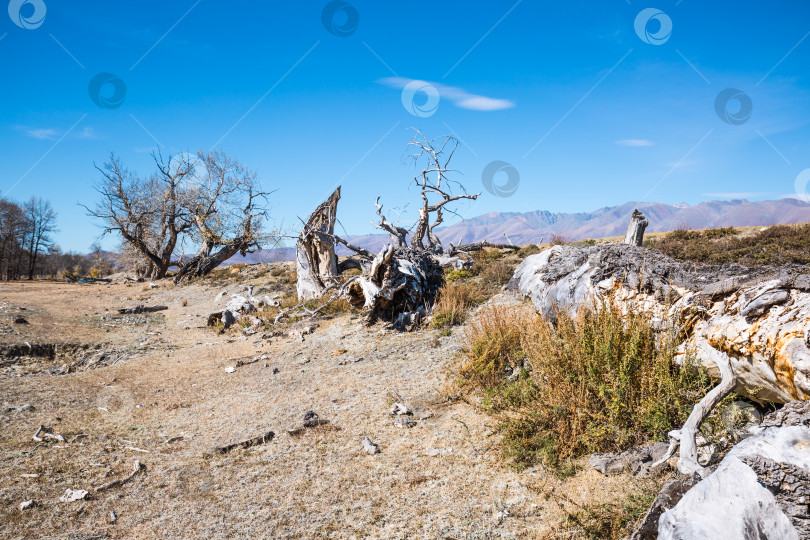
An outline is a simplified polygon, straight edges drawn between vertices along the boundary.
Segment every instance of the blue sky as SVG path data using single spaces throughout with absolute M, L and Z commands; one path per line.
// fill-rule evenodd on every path
M 152 172 L 150 152 L 158 148 L 165 154 L 222 148 L 259 173 L 266 189 L 276 189 L 271 203 L 276 221 L 292 228 L 340 183 L 344 190 L 338 217 L 350 235 L 370 232 L 376 194 L 389 209 L 411 200 L 402 219 L 414 218 L 417 192 L 408 186 L 415 170 L 403 160 L 411 125 L 432 136 L 454 133 L 462 142 L 454 162 L 469 192 L 484 191 L 479 200 L 455 207 L 466 218 L 492 211 L 587 211 L 632 200 L 693 203 L 716 198 L 776 199 L 793 193 L 796 176 L 810 167 L 810 4 L 803 0 L 752 2 L 677 0 L 649 3 L 638 0 L 402 3 L 355 0 L 335 12 L 329 32 L 322 19 L 326 1 L 221 3 L 213 0 L 138 1 L 14 0 L 0 23 L 0 148 L 0 193 L 21 201 L 35 194 L 50 199 L 59 215 L 58 242 L 64 249 L 86 251 L 100 231 L 76 203 L 93 204 L 94 162 L 101 164 L 113 150 L 127 166 L 146 176 Z M 509 197 L 495 196 L 482 188 L 482 170 L 496 159 L 510 164 L 520 174 L 517 190 Z M 100 108 L 89 96 L 88 84 L 99 73 L 112 73 L 126 85 L 126 97 L 117 109 Z M 752 106 L 751 116 L 729 124 L 716 112 L 716 96 L 728 88 L 739 89 Z M 403 100 L 403 87 L 418 79 L 415 102 Z M 636 32 L 635 19 L 647 7 L 654 16 Z M 725 109 L 734 119 L 741 102 L 733 98 Z M 418 109 L 438 94 L 436 109 Z M 496 186 L 507 181 L 505 173 L 494 178 Z

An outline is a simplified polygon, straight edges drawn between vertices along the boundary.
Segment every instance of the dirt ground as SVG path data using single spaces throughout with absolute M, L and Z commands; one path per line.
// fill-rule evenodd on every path
M 566 513 L 587 502 L 611 502 L 633 486 L 630 476 L 603 477 L 587 467 L 564 481 L 538 467 L 518 472 L 503 464 L 491 419 L 478 409 L 475 396 L 453 399 L 452 370 L 463 342 L 463 327 L 442 338 L 434 328 L 406 334 L 375 326 L 367 329 L 356 316 L 344 315 L 318 322 L 318 329 L 303 338 L 234 332 L 220 335 L 206 327 L 207 316 L 244 287 L 234 283 L 218 301 L 222 286 L 161 283 L 155 289 L 143 284 L 0 283 L 0 518 L 0 537 L 14 538 L 578 538 L 581 532 L 565 524 Z M 220 455 L 214 447 L 254 437 L 270 431 L 276 434 L 270 442 Z M 413 408 L 415 427 L 395 427 L 388 409 L 397 400 Z M 147 468 L 122 485 L 96 493 L 93 487 L 127 475 L 137 459 Z M 116 309 L 137 304 L 169 306 L 167 311 L 118 317 Z M 300 428 L 309 409 L 330 423 L 291 435 L 287 430 Z M 65 503 L 59 500 L 68 488 L 88 490 L 87 499 Z M 31 440 L 40 424 L 66 439 Z M 372 456 L 361 448 L 364 435 L 379 445 L 381 452 Z M 20 503 L 32 500 L 34 505 L 21 511 Z

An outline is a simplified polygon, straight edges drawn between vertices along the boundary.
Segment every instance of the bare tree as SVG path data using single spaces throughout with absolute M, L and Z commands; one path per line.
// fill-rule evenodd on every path
M 175 283 L 185 278 L 203 276 L 237 253 L 244 254 L 260 249 L 262 244 L 277 241 L 278 235 L 264 233 L 263 225 L 268 216 L 267 202 L 270 192 L 262 191 L 255 172 L 250 170 L 229 155 L 218 151 L 213 151 L 206 154 L 199 153 L 198 157 L 204 165 L 205 173 L 192 184 L 186 186 L 183 203 L 194 222 L 194 227 L 191 234 L 192 240 L 200 246 L 195 256 L 179 270 L 175 278 Z
M 27 224 L 27 245 L 29 262 L 28 267 L 28 279 L 33 280 L 37 259 L 42 252 L 50 248 L 52 244 L 51 233 L 56 232 L 56 214 L 51 207 L 49 202 L 39 197 L 33 197 L 23 205 Z
M 415 134 L 408 145 L 416 151 L 408 157 L 417 164 L 425 162 L 424 167 L 419 175 L 413 179 L 420 192 L 422 203 L 418 210 L 419 216 L 411 240 L 411 248 L 426 249 L 440 254 L 444 249 L 433 230 L 443 222 L 443 210 L 446 204 L 462 199 L 476 200 L 480 193 L 469 196 L 461 183 L 449 178 L 448 174 L 454 171 L 448 167 L 460 141 L 451 136 L 445 136 L 429 139 L 418 130 L 414 128 Z M 452 189 L 454 185 L 462 190 L 463 194 L 453 195 Z M 431 213 L 435 213 L 435 220 L 431 223 Z M 423 245 L 427 236 L 428 246 Z
M 28 227 L 25 212 L 22 207 L 11 201 L 0 198 L 0 277 L 10 281 L 19 277 L 22 260 L 25 255 L 23 247 Z
M 102 197 L 93 209 L 84 206 L 89 215 L 103 221 L 104 234 L 118 233 L 125 241 L 149 260 L 152 266 L 150 272 L 152 278 L 163 278 L 172 263 L 172 257 L 181 235 L 189 231 L 195 222 L 183 202 L 187 178 L 193 174 L 194 164 L 185 159 L 175 163 L 163 160 L 161 154 L 152 154 L 158 171 L 147 179 L 142 179 L 122 166 L 119 159 L 113 153 L 102 167 L 95 166 L 103 176 L 94 188 Z

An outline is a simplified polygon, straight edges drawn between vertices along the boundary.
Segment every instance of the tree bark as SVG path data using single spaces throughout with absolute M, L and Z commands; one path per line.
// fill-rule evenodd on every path
M 635 246 L 641 246 L 643 241 L 644 232 L 649 223 L 643 213 L 636 209 L 632 213 L 629 223 L 624 242 L 624 244 Z
M 298 298 L 301 300 L 320 297 L 325 289 L 330 285 L 334 284 L 338 275 L 337 258 L 335 251 L 335 243 L 334 230 L 338 202 L 340 198 L 340 185 L 310 216 L 302 229 L 296 244 L 296 267 L 298 276 L 297 287 Z

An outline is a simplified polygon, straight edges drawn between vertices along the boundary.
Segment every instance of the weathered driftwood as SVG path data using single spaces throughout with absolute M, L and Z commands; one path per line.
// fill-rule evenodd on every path
M 97 492 L 104 491 L 121 485 L 131 480 L 135 476 L 142 471 L 146 471 L 146 466 L 142 464 L 139 460 L 136 460 L 133 465 L 133 469 L 128 476 L 116 479 L 101 485 L 94 487 L 94 490 Z
M 810 453 L 806 450 L 810 442 L 810 401 L 795 401 L 766 416 L 757 433 L 734 446 L 714 472 L 687 492 L 674 507 L 664 512 L 658 523 L 658 538 L 662 540 L 701 538 L 724 538 L 797 539 L 810 537 L 810 520 L 807 513 L 808 498 L 810 494 Z
M 409 329 L 415 327 L 426 313 L 426 306 L 430 306 L 443 279 L 442 266 L 465 268 L 469 263 L 453 257 L 441 257 L 443 248 L 435 230 L 443 221 L 444 211 L 453 212 L 446 205 L 463 199 L 474 200 L 481 194 L 452 194 L 451 186 L 458 183 L 447 177 L 453 171 L 448 167 L 459 142 L 452 137 L 427 138 L 416 129 L 416 134 L 408 145 L 416 150 L 410 157 L 417 163 L 423 164 L 422 172 L 413 179 L 420 192 L 421 202 L 408 247 L 408 229 L 390 222 L 383 212 L 379 197 L 374 201 L 379 221 L 375 226 L 388 233 L 392 242 L 375 254 L 351 244 L 334 233 L 337 205 L 340 194 L 340 187 L 309 217 L 300 234 L 297 245 L 298 296 L 300 300 L 322 297 L 330 290 L 335 289 L 355 306 L 365 310 L 367 323 L 383 320 L 392 322 L 396 326 Z M 344 245 L 357 255 L 338 264 L 334 249 L 338 243 Z M 351 268 L 361 269 L 362 274 L 340 284 L 340 273 Z
M 629 222 L 624 242 L 624 244 L 635 246 L 641 246 L 643 242 L 643 238 L 645 230 L 649 223 L 643 213 L 636 209 L 634 209 Z
M 275 434 L 273 431 L 268 431 L 267 433 L 238 442 L 225 445 L 222 445 L 215 447 L 214 452 L 220 454 L 225 454 L 237 448 L 249 448 L 258 445 L 264 444 L 270 441 L 274 438 Z
M 696 438 L 700 426 L 718 403 L 735 389 L 737 382 L 737 378 L 734 374 L 728 356 L 712 347 L 707 342 L 700 342 L 698 353 L 704 361 L 712 361 L 720 372 L 721 382 L 705 395 L 699 403 L 695 405 L 686 422 L 677 434 L 670 433 L 670 437 L 680 441 L 680 456 L 677 467 L 680 473 L 686 475 L 698 474 L 702 477 L 707 477 L 708 471 L 699 465 L 698 460 Z
M 36 442 L 42 442 L 46 438 L 55 440 L 61 442 L 65 442 L 65 438 L 61 435 L 52 433 L 51 429 L 41 425 L 40 426 L 32 437 L 32 440 Z
M 149 306 L 140 305 L 136 306 L 117 309 L 119 314 L 135 314 L 152 313 L 165 310 L 168 310 L 168 306 L 161 305 L 153 306 Z
M 479 251 L 485 248 L 506 249 L 516 251 L 521 249 L 520 246 L 516 246 L 513 244 L 494 244 L 484 240 L 485 241 L 463 244 L 455 246 L 451 243 L 447 255 L 451 256 L 461 252 Z
M 337 258 L 335 251 L 335 242 L 334 231 L 337 208 L 341 189 L 339 185 L 328 199 L 324 202 L 312 213 L 302 229 L 296 244 L 296 267 L 298 279 L 297 288 L 298 298 L 302 300 L 320 297 L 328 286 L 334 284 L 338 275 Z
M 382 212 L 383 207 L 379 202 L 380 196 L 375 201 L 376 212 L 380 219 L 379 223 L 371 223 L 376 227 L 385 231 L 389 234 L 392 244 L 397 248 L 403 248 L 407 247 L 407 243 L 406 238 L 409 230 L 394 224 L 390 223 Z
M 381 249 L 372 261 L 368 271 L 350 284 L 347 290 L 349 300 L 353 305 L 363 308 L 368 325 L 380 319 L 393 322 L 402 321 L 400 315 L 414 313 L 432 303 L 443 278 L 441 267 L 431 252 L 410 248 L 396 249 L 390 245 Z

